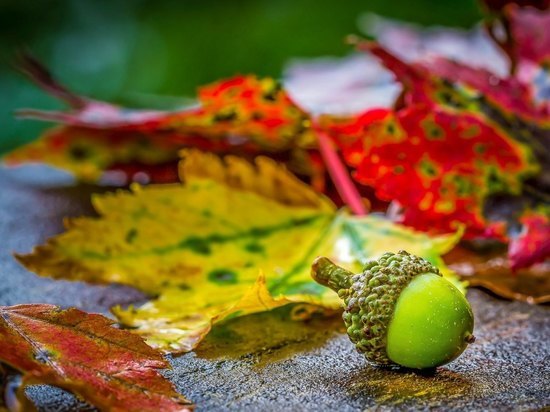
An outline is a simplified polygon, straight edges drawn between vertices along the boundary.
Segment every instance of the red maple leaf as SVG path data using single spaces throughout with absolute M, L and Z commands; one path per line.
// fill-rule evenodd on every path
M 86 313 L 74 308 L 63 310 L 56 306 L 43 304 L 8 306 L 0 306 L 0 361 L 20 371 L 24 376 L 18 395 L 28 411 L 32 409 L 24 397 L 24 390 L 27 385 L 40 384 L 51 384 L 71 391 L 103 410 L 120 411 L 191 411 L 194 407 L 187 399 L 175 391 L 172 384 L 157 371 L 170 365 L 158 352 L 151 348 L 136 334 L 115 328 L 112 321 L 100 315 Z

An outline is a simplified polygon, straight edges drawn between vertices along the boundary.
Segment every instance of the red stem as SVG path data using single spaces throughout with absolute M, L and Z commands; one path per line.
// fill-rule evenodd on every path
M 320 152 L 326 165 L 330 176 L 341 198 L 349 207 L 352 212 L 356 215 L 366 215 L 368 212 L 360 195 L 350 177 L 346 168 L 334 148 L 333 143 L 327 134 L 317 127 L 314 127 L 318 140 Z

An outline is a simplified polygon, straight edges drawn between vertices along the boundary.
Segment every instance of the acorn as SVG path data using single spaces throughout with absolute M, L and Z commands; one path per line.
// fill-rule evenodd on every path
M 474 323 L 472 310 L 464 295 L 451 283 L 444 278 L 436 267 L 422 258 L 401 251 L 396 254 L 386 252 L 380 259 L 367 262 L 362 273 L 356 274 L 338 266 L 325 257 L 318 257 L 312 265 L 312 276 L 317 282 L 334 290 L 345 303 L 343 317 L 349 337 L 356 347 L 369 361 L 383 365 L 396 365 L 418 369 L 433 368 L 447 363 L 458 357 L 475 338 L 472 333 Z

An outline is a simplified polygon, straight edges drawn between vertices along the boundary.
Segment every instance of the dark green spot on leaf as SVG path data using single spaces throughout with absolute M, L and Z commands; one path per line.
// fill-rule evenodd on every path
M 198 254 L 207 255 L 211 253 L 211 248 L 207 239 L 196 237 L 190 237 L 181 242 L 179 246 L 183 248 L 187 248 Z
M 233 271 L 229 269 L 221 268 L 223 269 L 216 269 L 211 271 L 208 275 L 208 280 L 215 283 L 223 285 L 236 284 L 237 282 L 237 274 Z
M 265 251 L 265 247 L 259 243 L 253 242 L 251 243 L 249 243 L 244 246 L 245 250 L 251 253 L 262 253 Z
M 89 157 L 90 157 L 90 153 L 88 149 L 82 146 L 76 145 L 72 147 L 71 147 L 69 151 L 70 156 L 76 160 L 83 160 Z
M 139 231 L 135 228 L 132 228 L 126 233 L 125 238 L 126 243 L 133 243 L 133 242 L 137 236 L 138 232 Z

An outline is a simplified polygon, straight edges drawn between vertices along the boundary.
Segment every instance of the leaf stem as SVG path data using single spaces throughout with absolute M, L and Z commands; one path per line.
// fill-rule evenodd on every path
M 313 129 L 315 130 L 318 140 L 320 152 L 326 165 L 330 176 L 341 198 L 349 207 L 352 212 L 356 215 L 366 215 L 368 212 L 360 195 L 351 179 L 347 170 L 335 149 L 331 140 L 327 134 L 318 127 L 314 125 Z

